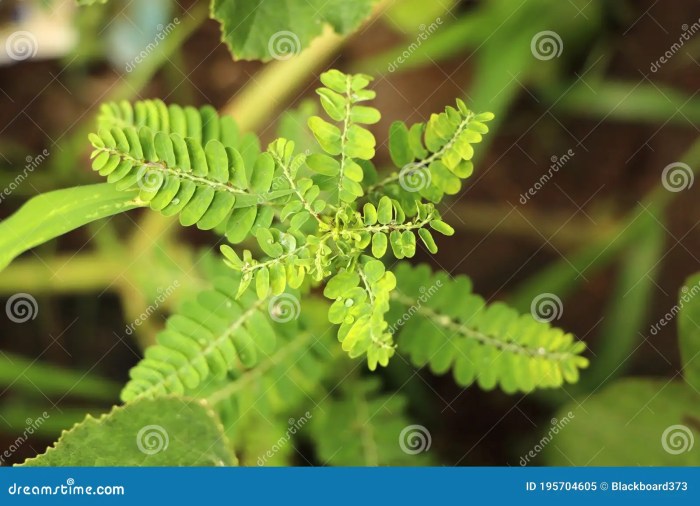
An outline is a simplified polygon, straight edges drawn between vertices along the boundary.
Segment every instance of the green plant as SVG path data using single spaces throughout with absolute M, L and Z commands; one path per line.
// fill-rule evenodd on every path
M 154 407 L 147 401 L 174 398 L 179 402 L 204 403 L 217 411 L 216 430 L 224 431 L 243 463 L 250 464 L 285 434 L 287 418 L 304 412 L 317 413 L 306 436 L 316 443 L 323 462 L 335 464 L 396 464 L 425 462 L 397 449 L 397 429 L 406 424 L 394 415 L 373 429 L 367 406 L 390 406 L 402 413 L 408 400 L 379 392 L 377 365 L 387 366 L 397 351 L 418 368 L 427 364 L 436 375 L 452 370 L 456 382 L 464 386 L 477 382 L 484 390 L 500 386 L 505 392 L 527 392 L 578 381 L 578 370 L 587 366 L 583 343 L 529 314 L 521 315 L 502 303 L 489 304 L 472 292 L 470 280 L 399 261 L 414 256 L 419 247 L 435 254 L 438 242 L 432 232 L 450 235 L 455 231 L 443 221 L 437 206 L 446 195 L 456 194 L 473 171 L 474 147 L 488 131 L 489 113 L 474 114 L 462 101 L 420 124 L 392 123 L 387 141 L 394 168 L 387 171 L 374 167 L 376 139 L 366 126 L 378 123 L 381 114 L 368 104 L 374 97 L 369 76 L 331 70 L 321 75 L 320 102 L 328 118 L 309 116 L 308 129 L 320 149 L 299 153 L 294 141 L 279 137 L 263 150 L 255 134 L 241 133 L 233 120 L 208 106 L 198 110 L 154 100 L 103 104 L 96 133 L 91 134 L 93 169 L 108 179 L 106 184 L 57 192 L 66 201 L 87 191 L 92 206 L 65 204 L 46 212 L 45 206 L 60 201 L 50 193 L 31 201 L 3 226 L 17 232 L 39 230 L 42 234 L 13 248 L 11 255 L 95 219 L 137 207 L 147 207 L 166 216 L 178 216 L 180 224 L 211 231 L 229 243 L 221 246 L 224 261 L 209 253 L 200 261 L 210 288 L 189 294 L 133 370 L 121 396 L 126 405 L 107 417 L 122 417 L 126 408 L 136 419 Z M 104 431 L 132 431 L 116 423 L 88 420 L 65 433 L 58 445 L 33 464 L 96 463 L 79 455 L 60 457 L 77 433 L 100 444 Z M 360 446 L 333 453 L 337 427 L 360 431 Z M 158 423 L 179 432 L 177 410 L 163 408 Z M 375 377 L 369 381 L 352 360 L 363 356 Z M 152 459 L 146 451 L 143 465 L 169 463 L 162 455 Z M 331 408 L 315 411 L 317 401 L 332 396 Z M 109 463 L 134 463 L 133 456 L 111 456 Z M 286 462 L 289 456 L 280 450 L 266 463 Z M 219 458 L 229 465 L 235 458 Z M 357 425 L 347 418 L 357 414 Z

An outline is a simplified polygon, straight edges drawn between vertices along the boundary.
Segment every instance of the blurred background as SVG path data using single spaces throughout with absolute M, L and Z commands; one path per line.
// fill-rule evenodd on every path
M 442 240 L 437 256 L 415 258 L 454 274 L 467 273 L 486 300 L 507 300 L 526 313 L 539 293 L 555 294 L 561 303 L 556 324 L 589 343 L 591 365 L 578 384 L 556 392 L 523 396 L 459 388 L 449 376 L 438 377 L 425 370 L 387 372 L 412 398 L 432 407 L 419 416 L 431 429 L 434 450 L 444 465 L 519 465 L 520 456 L 540 439 L 558 408 L 626 375 L 678 379 L 680 368 L 676 324 L 653 327 L 676 303 L 682 282 L 700 267 L 700 236 L 696 231 L 700 207 L 693 178 L 700 161 L 700 5 L 697 1 L 619 0 L 401 0 L 380 2 L 372 18 L 346 40 L 327 33 L 301 55 L 268 63 L 234 61 L 220 38 L 220 26 L 209 18 L 207 1 L 131 0 L 79 9 L 73 1 L 3 0 L 0 4 L 0 189 L 0 219 L 5 218 L 31 197 L 47 190 L 100 181 L 89 167 L 87 136 L 101 101 L 156 98 L 185 105 L 214 105 L 269 142 L 282 122 L 295 125 L 295 111 L 312 109 L 318 74 L 328 68 L 372 74 L 382 121 L 372 129 L 381 144 L 392 121 L 420 122 L 461 96 L 473 110 L 496 113 L 493 129 L 479 153 L 475 174 L 442 211 L 458 233 Z M 176 227 L 154 213 L 133 212 L 83 228 L 27 253 L 0 273 L 0 303 L 19 293 L 30 293 L 37 301 L 36 317 L 23 323 L 0 317 L 0 450 L 12 447 L 31 420 L 50 415 L 2 464 L 7 465 L 35 455 L 86 412 L 101 413 L 118 401 L 119 388 L 170 310 L 197 283 L 191 275 L 132 336 L 123 331 L 172 283 L 173 273 L 196 270 L 191 248 L 206 248 L 216 241 L 210 233 Z M 390 164 L 387 148 L 381 145 L 379 161 Z

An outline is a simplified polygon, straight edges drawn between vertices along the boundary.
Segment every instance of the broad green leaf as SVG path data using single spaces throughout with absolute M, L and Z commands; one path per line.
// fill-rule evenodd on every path
M 35 467 L 54 466 L 225 466 L 237 465 L 237 461 L 230 449 L 220 423 L 211 409 L 202 401 L 171 397 L 163 397 L 149 400 L 141 399 L 122 407 L 116 407 L 109 413 L 97 418 L 89 416 L 82 422 L 63 434 L 57 443 L 40 456 L 26 461 L 23 465 Z
M 700 389 L 700 273 L 696 273 L 686 280 L 680 294 L 678 307 L 680 310 L 678 327 L 679 331 L 679 341 L 684 377 L 687 383 L 696 390 Z
M 667 466 L 700 465 L 700 396 L 691 388 L 679 381 L 636 379 L 624 379 L 585 399 L 576 401 L 564 407 L 555 417 L 557 422 L 548 429 L 551 440 L 545 448 L 545 461 L 550 465 L 599 466 Z M 559 429 L 553 434 L 555 426 Z
M 307 47 L 313 39 L 321 34 L 324 25 L 329 24 L 335 32 L 344 35 L 355 29 L 370 13 L 374 0 L 213 0 L 211 6 L 212 17 L 218 20 L 222 26 L 222 40 L 226 42 L 236 59 L 253 60 L 288 59 Z
M 142 205 L 137 199 L 137 192 L 118 191 L 113 184 L 96 184 L 53 191 L 32 198 L 7 219 L 0 221 L 0 270 L 5 268 L 13 259 L 23 252 L 93 221 L 132 209 Z

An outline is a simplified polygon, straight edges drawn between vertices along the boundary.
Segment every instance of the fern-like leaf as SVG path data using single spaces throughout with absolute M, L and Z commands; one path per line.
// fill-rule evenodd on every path
M 273 352 L 276 346 L 276 331 L 270 321 L 268 304 L 249 293 L 237 298 L 236 288 L 238 280 L 229 272 L 228 276 L 217 277 L 213 281 L 213 287 L 198 294 L 194 299 L 186 301 L 175 315 L 168 318 L 165 329 L 157 335 L 157 344 L 148 348 L 142 361 L 130 371 L 131 379 L 122 392 L 122 400 L 127 401 L 143 397 L 153 397 L 165 394 L 190 394 L 213 380 L 224 380 L 232 369 L 253 367 L 265 356 Z
M 423 199 L 436 203 L 441 201 L 445 195 L 454 195 L 460 191 L 462 180 L 469 177 L 473 172 L 472 158 L 474 154 L 473 144 L 481 142 L 482 136 L 488 132 L 487 122 L 494 118 L 492 113 L 476 114 L 469 109 L 462 100 L 457 99 L 457 108 L 449 106 L 441 113 L 432 115 L 427 123 L 416 123 L 409 128 L 402 122 L 393 122 L 389 134 L 389 144 L 392 161 L 400 170 L 378 181 L 375 174 L 368 190 L 371 199 L 377 199 L 383 195 L 388 195 L 399 201 L 408 215 L 413 215 L 416 211 L 416 203 Z
M 350 204 L 365 193 L 362 186 L 363 174 L 362 162 L 374 158 L 376 141 L 371 132 L 360 125 L 377 123 L 380 119 L 379 111 L 374 108 L 359 104 L 374 98 L 377 93 L 366 89 L 372 78 L 363 74 L 347 75 L 334 69 L 321 75 L 321 81 L 325 85 L 317 90 L 321 100 L 321 104 L 330 119 L 340 124 L 340 128 L 318 116 L 312 116 L 307 123 L 321 147 L 328 154 L 315 154 L 310 156 L 308 160 L 309 167 L 320 175 L 326 177 L 321 187 L 330 191 L 331 195 L 330 200 L 338 205 L 343 202 Z
M 237 128 L 231 119 L 218 117 L 213 109 L 205 107 L 198 111 L 193 108 L 167 107 L 160 101 L 137 102 L 133 107 L 127 103 L 105 105 L 98 121 L 102 127 L 97 134 L 89 135 L 93 146 L 93 168 L 119 189 L 139 189 L 139 199 L 166 216 L 179 215 L 182 226 L 196 225 L 203 230 L 216 229 L 225 234 L 230 242 L 239 243 L 258 228 L 268 228 L 274 217 L 274 211 L 270 205 L 273 201 L 287 197 L 292 190 L 272 190 L 276 162 L 269 153 L 258 154 L 256 143 L 252 141 L 245 143 L 239 137 Z M 234 146 L 245 148 L 246 161 L 241 151 Z
M 521 315 L 502 303 L 487 304 L 481 297 L 472 293 L 471 281 L 463 275 L 451 280 L 446 273 L 432 274 L 427 266 L 414 267 L 402 262 L 395 271 L 399 283 L 392 295 L 391 309 L 387 317 L 391 323 L 390 332 L 396 334 L 400 352 L 407 355 L 413 364 L 419 367 L 428 365 L 435 374 L 442 374 L 451 369 L 456 382 L 464 387 L 474 382 L 484 389 L 491 389 L 498 385 L 507 393 L 562 386 L 564 382 L 577 382 L 580 369 L 587 367 L 589 361 L 580 354 L 586 349 L 583 341 L 576 341 L 572 335 L 534 318 L 529 314 Z
M 290 418 L 298 420 L 318 400 L 328 395 L 323 384 L 329 375 L 335 372 L 341 352 L 333 342 L 334 338 L 327 321 L 322 317 L 327 305 L 318 299 L 309 298 L 304 301 L 304 314 L 295 322 L 277 326 L 277 345 L 271 353 L 267 354 L 252 368 L 234 366 L 225 380 L 212 382 L 199 393 L 218 411 L 226 430 L 246 464 L 275 464 L 264 453 L 284 435 L 290 437 Z M 281 297 L 275 303 L 293 312 L 284 312 L 288 317 L 299 316 L 293 306 L 296 301 L 287 297 Z M 296 426 L 294 433 L 302 428 Z

